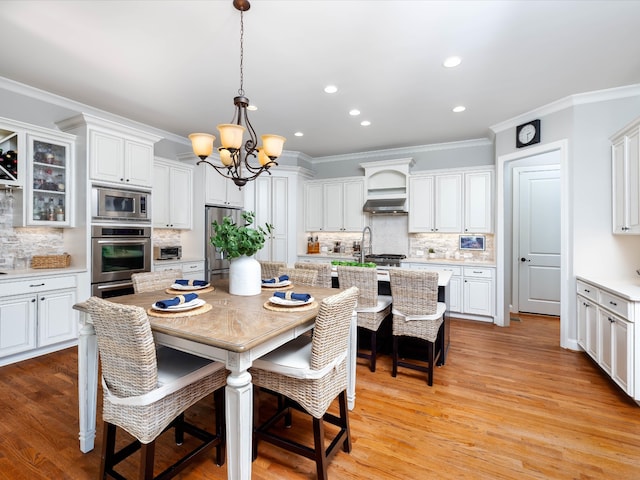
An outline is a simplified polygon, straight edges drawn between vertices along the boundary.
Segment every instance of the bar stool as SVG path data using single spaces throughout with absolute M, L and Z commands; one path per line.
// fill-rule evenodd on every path
M 330 263 L 323 263 L 301 262 L 296 262 L 293 267 L 300 269 L 300 268 L 314 270 L 318 272 L 316 286 L 328 288 L 332 288 L 332 280 L 331 275 L 332 271 L 332 267 Z
M 131 278 L 133 285 L 134 293 L 140 293 L 164 289 L 169 287 L 174 283 L 176 279 L 180 279 L 183 277 L 183 273 L 182 269 L 170 269 L 168 270 L 164 270 L 149 272 L 143 272 L 132 274 Z
M 427 385 L 432 386 L 434 368 L 437 357 L 435 353 L 435 343 L 444 320 L 444 314 L 446 310 L 446 304 L 438 301 L 438 273 L 421 270 L 399 269 L 390 269 L 389 274 L 393 305 L 392 309 L 393 317 L 393 363 L 392 376 L 396 378 L 398 365 L 428 373 Z M 398 360 L 398 339 L 403 336 L 417 338 L 427 341 L 427 367 L 414 363 Z M 442 348 L 438 355 L 442 354 Z

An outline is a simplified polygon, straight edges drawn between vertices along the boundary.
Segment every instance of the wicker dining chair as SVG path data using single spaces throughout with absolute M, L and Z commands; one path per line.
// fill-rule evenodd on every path
M 174 283 L 176 279 L 181 279 L 183 276 L 183 271 L 180 269 L 170 269 L 168 270 L 164 270 L 149 272 L 144 272 L 132 274 L 131 278 L 133 285 L 134 293 L 140 293 L 165 289 L 169 287 Z
M 438 301 L 438 273 L 422 270 L 400 269 L 390 269 L 389 274 L 393 305 L 392 309 L 393 317 L 392 327 L 393 339 L 393 361 L 392 376 L 396 378 L 398 365 L 428 373 L 427 383 L 431 387 L 433 383 L 433 374 L 437 358 L 435 344 L 444 321 L 444 314 L 446 310 L 446 304 Z M 400 361 L 398 353 L 398 339 L 403 336 L 418 338 L 426 341 L 427 349 L 427 367 L 412 362 Z M 441 347 L 439 355 L 443 354 Z
M 280 268 L 278 271 L 277 276 L 287 275 L 294 286 L 316 286 L 318 272 L 314 270 L 305 269 L 299 268 Z
M 328 263 L 297 262 L 294 265 L 295 268 L 307 269 L 314 270 L 318 272 L 318 274 L 316 282 L 316 286 L 328 288 L 332 288 L 332 265 Z
M 357 318 L 357 326 L 370 332 L 370 353 L 358 352 L 358 357 L 368 359 L 370 371 L 375 372 L 376 368 L 377 346 L 377 333 L 382 323 L 391 312 L 392 297 L 387 295 L 378 295 L 378 285 L 377 272 L 375 268 L 344 266 L 337 266 L 339 288 L 347 288 L 355 285 L 359 290 L 358 302 L 354 312 Z
M 349 335 L 352 313 L 357 301 L 358 290 L 354 287 L 321 300 L 312 337 L 301 336 L 254 361 L 250 371 L 254 385 L 285 397 L 283 401 L 279 401 L 277 412 L 261 425 L 258 419 L 258 409 L 254 409 L 255 421 L 253 453 L 255 458 L 258 452 L 258 442 L 262 440 L 316 461 L 317 479 L 326 480 L 328 462 L 337 452 L 340 445 L 346 453 L 351 452 L 351 441 L 347 403 L 347 362 Z M 291 425 L 291 408 L 308 413 L 313 417 L 314 448 L 273 432 L 272 428 L 278 420 L 284 418 L 286 427 Z M 339 428 L 326 450 L 324 421 Z M 339 417 L 326 412 L 329 407 L 337 396 L 339 405 Z
M 261 279 L 268 279 L 275 278 L 278 274 L 279 268 L 286 268 L 287 264 L 284 262 L 260 261 L 261 269 Z
M 114 478 L 124 478 L 114 469 L 119 463 L 137 450 L 141 449 L 139 479 L 144 480 L 172 478 L 194 458 L 202 458 L 202 454 L 216 446 L 217 465 L 223 465 L 225 456 L 224 388 L 226 384 L 226 371 L 223 364 L 166 347 L 156 349 L 148 317 L 144 309 L 140 307 L 117 304 L 96 297 L 92 297 L 85 302 L 95 328 L 102 370 L 104 434 L 99 478 L 104 479 L 109 475 Z M 202 441 L 186 455 L 154 478 L 154 454 L 156 438 L 170 427 L 175 427 L 175 442 L 182 445 L 185 432 Z M 215 407 L 215 433 L 211 433 L 188 423 L 184 419 L 185 410 L 213 392 Z M 116 426 L 120 427 L 136 439 L 116 452 Z

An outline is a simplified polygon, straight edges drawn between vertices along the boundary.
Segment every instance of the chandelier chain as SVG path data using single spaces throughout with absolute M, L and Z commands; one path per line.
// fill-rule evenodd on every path
M 244 52 L 243 48 L 244 38 L 244 29 L 243 16 L 243 12 L 241 9 L 240 14 L 240 71 L 240 87 L 238 91 L 239 95 L 244 96 L 243 81 L 244 77 L 243 76 L 243 62 Z

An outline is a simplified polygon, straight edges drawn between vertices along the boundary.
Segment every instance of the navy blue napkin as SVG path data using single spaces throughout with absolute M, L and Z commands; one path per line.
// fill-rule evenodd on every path
M 262 283 L 278 283 L 283 282 L 289 280 L 289 279 L 288 275 L 281 275 L 283 276 L 276 277 L 269 279 L 264 279 L 263 278 Z
M 175 284 L 187 286 L 204 286 L 208 285 L 208 282 L 203 280 L 195 280 L 181 279 L 177 279 L 179 280 L 175 280 Z
M 289 300 L 297 300 L 306 302 L 310 300 L 312 295 L 304 293 L 281 292 L 274 292 L 273 296 Z
M 189 302 L 199 297 L 194 293 L 186 293 L 188 294 L 179 295 L 173 298 L 159 301 L 156 302 L 156 306 L 159 308 L 165 309 L 171 306 L 179 305 L 185 303 Z

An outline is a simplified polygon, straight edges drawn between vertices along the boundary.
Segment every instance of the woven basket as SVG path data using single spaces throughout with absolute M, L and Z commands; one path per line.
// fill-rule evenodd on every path
M 71 256 L 67 253 L 59 255 L 53 255 L 33 256 L 31 262 L 31 268 L 37 269 L 40 268 L 44 269 L 49 268 L 62 268 L 69 267 L 71 263 Z

